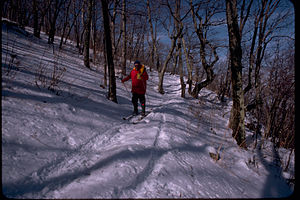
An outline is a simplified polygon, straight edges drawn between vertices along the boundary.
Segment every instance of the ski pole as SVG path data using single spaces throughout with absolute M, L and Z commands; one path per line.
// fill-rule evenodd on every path
M 124 82 L 122 82 L 130 98 L 131 98 L 130 92 L 128 90 Z

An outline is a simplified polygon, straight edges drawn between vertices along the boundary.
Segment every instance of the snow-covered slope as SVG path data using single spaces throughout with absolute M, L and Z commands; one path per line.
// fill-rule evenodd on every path
M 267 142 L 263 150 L 252 150 L 251 145 L 251 132 L 247 132 L 249 151 L 238 148 L 227 126 L 231 102 L 222 104 L 217 99 L 216 94 L 208 90 L 201 91 L 199 101 L 188 97 L 184 99 L 180 97 L 180 84 L 178 76 L 166 74 L 164 83 L 165 95 L 157 93 L 158 76 L 156 72 L 149 72 L 148 88 L 146 98 L 147 110 L 153 111 L 137 125 L 121 119 L 132 112 L 130 89 L 131 84 L 127 82 L 126 87 L 117 79 L 117 87 L 118 105 L 105 98 L 107 91 L 99 86 L 103 80 L 102 66 L 93 66 L 93 70 L 89 70 L 84 67 L 82 58 L 72 44 L 67 44 L 60 52 L 57 47 L 58 39 L 54 46 L 48 46 L 45 34 L 40 40 L 32 36 L 31 29 L 27 28 L 28 33 L 9 28 L 4 24 L 2 29 L 2 190 L 5 197 L 19 198 L 224 198 L 288 197 L 294 190 L 289 187 L 282 175 L 288 178 L 294 174 L 294 161 L 290 166 L 290 172 L 283 172 L 270 149 L 271 144 Z M 53 92 L 47 89 L 51 82 L 54 66 L 58 75 L 61 71 L 63 74 Z M 287 161 L 288 150 L 281 149 L 280 156 L 284 165 Z M 221 155 L 217 161 L 212 158 L 215 153 Z

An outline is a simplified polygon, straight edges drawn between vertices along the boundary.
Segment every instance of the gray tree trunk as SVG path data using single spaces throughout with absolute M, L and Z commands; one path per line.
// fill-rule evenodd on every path
M 184 52 L 186 59 L 187 68 L 188 72 L 188 78 L 187 82 L 189 86 L 188 91 L 189 94 L 191 94 L 192 90 L 191 91 L 192 87 L 192 76 L 193 68 L 191 59 L 189 53 L 189 49 L 187 49 L 187 46 L 186 46 L 184 37 L 182 37 L 182 41 Z
M 209 85 L 214 80 L 215 76 L 213 69 L 214 64 L 219 60 L 219 58 L 216 52 L 216 47 L 214 47 L 207 41 L 206 37 L 206 33 L 204 32 L 204 28 L 205 26 L 209 26 L 208 24 L 209 20 L 208 19 L 209 17 L 206 12 L 205 21 L 204 23 L 202 17 L 200 17 L 194 9 L 193 2 L 194 1 L 190 0 L 190 4 L 192 15 L 194 27 L 195 30 L 200 42 L 200 56 L 202 65 L 206 73 L 206 80 L 203 81 L 199 83 L 197 82 L 191 94 L 194 98 L 197 98 L 199 93 L 201 89 Z M 210 65 L 206 59 L 206 47 L 208 44 L 213 51 L 214 56 L 214 60 Z M 199 26 L 196 19 L 196 18 L 197 17 L 199 21 Z
M 232 135 L 241 147 L 246 148 L 245 137 L 245 131 L 244 120 L 245 116 L 244 99 L 243 87 L 242 76 L 242 57 L 241 40 L 238 23 L 237 4 L 236 0 L 226 0 L 226 11 L 227 23 L 229 39 L 230 57 L 231 63 L 231 74 L 232 94 L 233 104 L 231 112 L 231 118 L 229 124 L 232 131 Z
M 159 71 L 159 59 L 158 52 L 156 44 L 157 37 L 156 39 L 156 34 L 153 27 L 151 13 L 150 5 L 150 1 L 148 0 L 147 1 L 148 21 L 150 29 L 152 42 L 151 54 L 151 59 L 150 72 L 152 69 L 152 65 L 155 65 L 157 70 Z
M 165 72 L 168 64 L 172 56 L 173 52 L 174 51 L 178 35 L 177 37 L 173 37 L 172 39 L 172 43 L 171 48 L 164 63 L 162 68 L 160 72 L 159 71 L 159 76 L 158 91 L 159 93 L 164 94 L 163 85 L 163 81 Z
M 122 29 L 123 33 L 122 34 L 123 40 L 122 57 L 122 74 L 125 75 L 126 75 L 126 67 L 127 53 L 126 55 L 127 50 L 127 46 L 126 43 L 127 45 L 126 32 L 126 0 L 123 0 L 122 5 Z
M 61 7 L 63 3 L 63 1 L 61 1 L 55 0 L 54 11 L 54 13 L 52 17 L 51 15 L 52 15 L 50 11 L 50 19 L 49 18 L 50 23 L 50 27 L 48 40 L 48 44 L 53 44 L 54 42 L 54 38 L 56 31 L 56 23 Z
M 85 22 L 84 42 L 84 65 L 88 68 L 90 68 L 89 55 L 90 37 L 90 33 L 92 17 L 92 9 L 93 5 L 92 4 L 92 0 L 88 0 L 88 7 L 87 14 L 87 18 Z
M 105 37 L 106 53 L 108 68 L 109 82 L 108 99 L 112 101 L 117 103 L 116 88 L 116 84 L 113 59 L 112 53 L 112 49 L 111 34 L 110 29 L 109 16 L 108 5 L 107 0 L 103 0 L 101 1 L 102 5 L 102 8 L 104 24 Z

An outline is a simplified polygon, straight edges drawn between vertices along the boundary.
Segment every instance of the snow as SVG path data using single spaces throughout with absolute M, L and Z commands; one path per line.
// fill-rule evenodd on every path
M 202 90 L 198 100 L 188 97 L 184 99 L 180 97 L 180 81 L 177 75 L 165 74 L 164 87 L 166 94 L 162 95 L 157 92 L 158 77 L 157 72 L 149 72 L 146 100 L 147 110 L 153 111 L 138 124 L 133 124 L 121 118 L 132 113 L 131 95 L 127 90 L 131 87 L 130 82 L 126 82 L 127 91 L 121 82 L 117 79 L 117 89 L 118 105 L 106 99 L 107 90 L 100 87 L 103 77 L 102 66 L 92 65 L 92 70 L 85 69 L 83 59 L 71 42 L 67 43 L 62 51 L 58 49 L 59 40 L 57 37 L 53 46 L 47 44 L 47 37 L 43 32 L 40 39 L 33 37 L 31 28 L 26 28 L 28 35 L 7 26 L 3 22 L 2 31 L 2 190 L 5 196 L 11 198 L 175 198 L 242 198 L 287 197 L 293 193 L 293 185 L 288 185 L 286 179 L 294 178 L 294 153 L 288 171 L 283 173 L 283 166 L 278 163 L 269 140 L 263 149 L 253 148 L 252 132 L 247 130 L 248 150 L 240 149 L 231 135 L 231 131 L 227 126 L 232 102 L 220 103 L 215 93 L 206 89 Z M 54 92 L 47 89 L 54 66 L 58 66 L 60 70 L 66 69 Z M 281 149 L 279 155 L 283 165 L 287 162 L 288 150 Z M 219 155 L 219 159 L 212 159 L 212 154 Z M 12 54 L 17 56 L 11 63 Z M 39 76 L 43 68 L 43 76 Z

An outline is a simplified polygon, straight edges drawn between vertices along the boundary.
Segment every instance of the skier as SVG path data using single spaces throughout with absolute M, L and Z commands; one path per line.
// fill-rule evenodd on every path
M 130 79 L 132 80 L 132 102 L 134 107 L 134 111 L 133 114 L 136 115 L 138 114 L 138 101 L 139 99 L 142 109 L 142 116 L 146 115 L 145 114 L 145 101 L 146 86 L 146 82 L 148 79 L 148 75 L 144 66 L 145 65 L 141 65 L 140 61 L 138 61 L 138 60 L 134 62 L 134 67 L 128 76 L 123 79 L 122 80 L 122 84 Z

